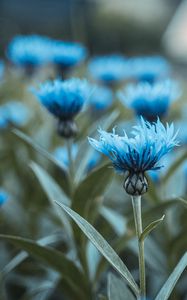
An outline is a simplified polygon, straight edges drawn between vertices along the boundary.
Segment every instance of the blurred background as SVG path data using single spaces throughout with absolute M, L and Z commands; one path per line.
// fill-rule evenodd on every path
M 184 6 L 185 1 L 175 0 L 130 0 L 51 0 L 36 0 L 32 1 L 16 0 L 0 0 L 0 34 L 1 40 L 0 47 L 1 55 L 3 55 L 5 47 L 10 40 L 14 35 L 36 33 L 62 39 L 80 41 L 84 43 L 89 49 L 91 54 L 95 53 L 118 52 L 124 52 L 128 54 L 153 53 L 163 51 L 178 57 L 180 51 L 168 51 L 167 45 L 169 42 L 171 48 L 172 41 L 174 38 L 174 47 L 176 47 L 176 39 L 179 35 L 181 19 L 187 19 L 183 8 L 181 12 L 180 16 L 173 26 L 173 20 L 180 10 L 180 6 Z M 183 30 L 183 38 L 185 38 L 184 29 Z M 172 26 L 172 32 L 169 31 Z M 165 41 L 163 44 L 163 36 Z M 180 17 L 183 13 L 183 18 Z M 185 52 L 185 49 L 180 50 Z

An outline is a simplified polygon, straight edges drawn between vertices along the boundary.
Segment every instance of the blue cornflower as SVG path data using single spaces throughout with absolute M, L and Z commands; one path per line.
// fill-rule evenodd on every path
M 37 35 L 33 35 L 23 36 L 19 35 L 21 36 L 15 36 L 12 40 L 8 46 L 7 53 L 8 58 L 15 64 L 24 67 L 32 67 L 39 66 L 45 64 L 49 62 L 51 57 L 51 48 L 52 43 L 50 39 L 49 38 Z
M 0 206 L 1 206 L 8 200 L 9 196 L 8 194 L 4 189 L 0 188 Z
M 134 110 L 138 116 L 142 116 L 148 120 L 153 121 L 157 119 L 157 116 L 161 118 L 165 116 L 167 112 L 172 101 L 176 99 L 180 95 L 180 91 L 178 86 L 176 82 L 171 80 L 166 80 L 162 82 L 158 82 L 154 84 L 151 84 L 147 82 L 141 82 L 137 84 L 131 84 L 127 86 L 124 90 L 118 93 L 121 101 L 128 107 Z
M 151 83 L 160 78 L 164 76 L 169 75 L 168 74 L 170 70 L 170 66 L 167 60 L 164 58 L 160 56 L 146 56 L 144 57 L 138 57 L 132 58 L 129 60 L 129 64 L 131 76 L 132 77 L 140 81 L 147 81 Z
M 91 94 L 89 98 L 88 104 L 91 108 L 92 110 L 97 111 L 102 111 L 107 109 L 112 105 L 113 99 L 113 94 L 111 90 L 111 89 L 108 88 L 103 86 L 95 86 L 93 87 L 93 91 Z
M 0 81 L 2 79 L 4 72 L 5 67 L 3 61 L 0 60 Z
M 161 168 L 159 164 L 160 159 L 171 150 L 174 146 L 178 145 L 176 138 L 176 134 L 174 134 L 174 128 L 173 124 L 164 126 L 159 120 L 152 124 L 142 118 L 139 125 L 134 127 L 131 138 L 127 136 L 126 132 L 124 132 L 124 136 L 117 136 L 114 129 L 112 133 L 108 133 L 100 129 L 99 131 L 100 137 L 100 141 L 90 138 L 89 139 L 90 144 L 97 150 L 109 157 L 113 164 L 116 170 L 123 173 L 128 172 L 128 176 L 125 182 L 125 188 L 128 194 L 142 194 L 147 191 L 147 182 L 143 172 L 150 170 L 157 170 Z
M 47 109 L 51 113 L 57 118 L 59 119 L 59 124 L 58 131 L 59 129 L 59 134 L 65 137 L 69 137 L 76 134 L 75 124 L 73 121 L 73 119 L 81 110 L 90 93 L 90 89 L 89 85 L 85 79 L 72 78 L 64 81 L 60 80 L 48 81 L 40 85 L 39 90 L 33 90 L 34 94 L 38 97 L 40 101 Z
M 65 169 L 67 169 L 69 165 L 69 158 L 68 156 L 67 147 L 61 146 L 59 147 L 57 147 L 53 153 L 55 158 L 59 161 Z M 89 172 L 94 168 L 96 167 L 99 162 L 101 158 L 101 154 L 95 151 L 94 151 L 90 157 L 88 163 L 86 167 L 86 171 Z M 73 144 L 71 151 L 71 155 L 74 162 L 76 158 L 78 153 L 78 148 L 76 144 Z
M 68 154 L 67 147 L 60 146 L 56 148 L 53 153 L 54 157 L 60 162 L 58 163 L 61 163 L 63 167 L 67 169 L 69 165 L 69 158 Z M 75 160 L 78 152 L 78 148 L 76 144 L 73 144 L 71 150 L 71 156 L 73 161 Z
M 18 126 L 24 126 L 29 120 L 31 116 L 31 114 L 29 110 L 26 105 L 20 102 L 16 101 L 10 101 L 0 106 L 0 128 L 5 128 L 10 124 L 12 124 Z
M 87 51 L 85 47 L 82 44 L 73 42 L 58 41 L 54 41 L 53 44 L 51 56 L 51 61 L 56 64 L 60 66 L 63 69 L 74 66 L 81 62 L 85 59 L 87 55 Z
M 88 69 L 93 78 L 106 84 L 112 84 L 125 79 L 127 77 L 128 71 L 128 65 L 127 61 L 123 56 L 119 55 L 116 55 L 112 54 L 114 55 L 99 56 L 94 58 L 89 62 Z

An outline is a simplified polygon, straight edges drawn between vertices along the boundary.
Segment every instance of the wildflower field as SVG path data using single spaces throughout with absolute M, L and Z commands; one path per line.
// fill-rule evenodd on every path
M 12 38 L 4 50 L 4 57 L 0 62 L 0 249 L 0 300 L 168 300 L 187 300 L 187 294 L 187 200 L 187 137 L 186 122 L 187 110 L 185 81 L 180 73 L 176 72 L 172 62 L 162 55 L 127 56 L 122 53 L 113 53 L 99 54 L 91 56 L 86 46 L 79 42 L 65 41 L 37 35 L 18 35 Z

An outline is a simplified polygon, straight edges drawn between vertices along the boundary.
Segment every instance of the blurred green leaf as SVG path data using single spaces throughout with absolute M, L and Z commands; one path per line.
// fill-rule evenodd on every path
M 164 220 L 165 216 L 164 214 L 160 219 L 154 221 L 147 226 L 143 231 L 140 237 L 140 241 L 141 239 L 142 241 L 146 239 L 145 238 L 149 235 L 149 233 L 153 230 Z
M 165 175 L 162 179 L 162 184 L 165 184 L 173 174 L 174 174 L 178 167 L 180 167 L 180 166 L 187 158 L 187 152 L 185 151 L 184 153 L 173 162 L 167 171 Z
M 95 246 L 108 261 L 124 278 L 128 283 L 129 285 L 136 295 L 139 293 L 139 289 L 131 274 L 125 265 L 120 258 L 107 242 L 94 227 L 78 214 L 68 207 L 62 203 L 56 202 L 75 222 L 88 238 Z
M 75 190 L 73 200 L 72 207 L 76 212 L 81 213 L 81 215 L 85 216 L 85 211 L 87 210 L 85 209 L 89 207 L 91 201 L 95 198 L 102 195 L 105 190 L 110 182 L 112 178 L 113 173 L 113 169 L 112 168 L 108 168 L 109 164 L 105 164 L 93 170 L 79 185 Z
M 5 276 L 15 268 L 27 258 L 28 256 L 27 252 L 23 251 L 18 254 L 5 266 L 1 272 L 2 275 Z M 59 234 L 55 234 L 57 235 L 51 235 L 38 240 L 37 242 L 38 244 L 43 246 L 48 245 L 55 242 L 59 241 Z
M 72 289 L 76 289 L 76 293 L 77 292 L 81 295 L 82 299 L 86 299 L 85 296 L 84 290 L 85 286 L 85 278 L 83 274 L 73 262 L 67 258 L 60 252 L 52 248 L 42 246 L 35 242 L 35 241 L 15 236 L 5 235 L 0 234 L 0 238 L 12 243 L 26 251 L 31 255 L 32 255 L 55 270 L 60 273 L 62 277 L 66 278 L 71 286 Z
M 156 297 L 155 300 L 165 300 L 169 299 L 169 297 L 173 290 L 178 280 L 183 272 L 187 266 L 187 252 L 186 252 L 181 259 L 171 274 L 168 279 L 165 283 Z
M 122 279 L 115 276 L 114 274 L 110 273 L 109 272 L 108 281 L 108 288 L 107 286 L 108 298 L 110 300 L 135 300 L 135 298 L 134 296 L 128 288 L 127 286 Z
M 88 163 L 95 150 L 89 144 L 88 140 L 86 140 L 80 145 L 79 150 L 77 156 L 78 158 L 81 157 L 81 159 L 76 160 L 76 167 L 75 182 L 78 183 L 81 179 L 85 173 Z M 120 113 L 116 110 L 110 114 L 110 115 L 99 120 L 99 124 L 104 130 L 108 130 L 113 123 L 118 118 L 119 114 Z M 96 130 L 97 127 L 98 129 L 98 119 L 91 127 L 89 131 L 89 136 L 93 136 Z M 84 156 L 82 156 L 82 153 L 84 153 Z
M 66 204 L 70 204 L 70 201 L 59 186 L 54 180 L 42 167 L 37 164 L 33 162 L 32 161 L 31 166 L 31 167 L 33 171 L 38 179 L 45 192 L 47 196 L 57 215 L 58 217 L 59 215 L 59 211 L 54 203 L 54 201 L 58 201 L 62 202 Z M 73 235 L 71 225 L 68 218 L 67 217 L 62 211 L 60 214 L 62 213 L 60 220 L 63 224 L 70 238 L 72 239 Z

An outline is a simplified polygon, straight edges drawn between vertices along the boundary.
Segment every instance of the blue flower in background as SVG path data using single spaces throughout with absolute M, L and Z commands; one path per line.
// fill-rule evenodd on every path
M 158 164 L 161 158 L 166 154 L 171 151 L 172 148 L 179 144 L 176 140 L 176 134 L 174 134 L 174 128 L 173 124 L 164 126 L 159 120 L 153 124 L 150 123 L 141 118 L 139 125 L 135 126 L 132 132 L 132 137 L 128 137 L 124 131 L 124 136 L 118 136 L 113 129 L 113 133 L 108 133 L 100 129 L 99 131 L 100 137 L 99 141 L 89 138 L 89 142 L 95 149 L 109 157 L 113 164 L 116 170 L 122 173 L 126 173 L 128 170 L 128 176 L 125 181 L 124 186 L 126 192 L 132 195 L 140 195 L 146 192 L 148 187 L 147 181 L 144 175 L 144 172 L 150 170 L 159 170 L 162 166 Z
M 29 120 L 31 116 L 31 114 L 29 110 L 26 105 L 20 102 L 16 101 L 10 101 L 0 106 L 0 128 L 2 129 L 6 128 L 10 124 L 17 126 L 24 126 Z
M 4 68 L 5 70 L 4 62 L 0 60 L 0 80 L 1 80 L 4 74 Z
M 118 93 L 121 101 L 125 105 L 130 108 L 134 110 L 138 116 L 142 116 L 148 120 L 152 121 L 156 120 L 158 116 L 161 118 L 166 115 L 171 104 L 173 100 L 174 100 L 180 95 L 180 91 L 178 86 L 176 82 L 171 80 L 166 80 L 162 82 L 158 82 L 154 84 L 151 84 L 147 82 L 141 82 L 137 84 L 133 84 L 129 85 L 122 91 Z
M 60 80 L 48 81 L 40 85 L 40 89 L 36 90 L 34 88 L 33 92 L 39 99 L 42 104 L 46 107 L 48 111 L 58 118 L 64 120 L 71 119 L 78 113 L 79 113 L 82 108 L 84 103 L 87 99 L 89 95 L 90 91 L 89 85 L 85 79 L 72 78 L 64 81 Z
M 63 68 L 71 67 L 76 65 L 81 62 L 85 59 L 87 55 L 87 51 L 85 47 L 81 44 L 79 43 L 60 41 L 55 41 L 54 40 L 52 49 L 51 58 L 52 62 L 62 67 Z
M 110 84 L 123 80 L 128 76 L 129 70 L 127 61 L 123 56 L 119 55 L 108 55 L 104 56 L 99 56 L 94 58 L 89 62 L 88 69 L 93 78 L 106 84 Z
M 168 75 L 170 71 L 170 66 L 167 60 L 164 58 L 160 56 L 146 56 L 144 57 L 139 57 L 131 58 L 129 62 L 131 77 L 136 79 L 140 81 L 147 81 L 151 83 L 160 78 L 161 77 Z
M 112 105 L 113 99 L 113 95 L 112 90 L 106 87 L 100 86 L 94 86 L 93 89 L 93 91 L 90 96 L 88 101 L 88 105 L 90 106 L 92 110 L 97 111 L 102 111 L 107 109 Z
M 69 165 L 69 160 L 68 156 L 67 147 L 66 147 L 61 146 L 57 147 L 53 153 L 54 157 L 60 162 L 58 163 L 62 163 L 62 166 L 66 168 L 67 169 Z M 74 161 L 76 157 L 78 152 L 78 148 L 76 144 L 73 144 L 71 150 L 71 154 L 73 161 Z
M 69 165 L 69 161 L 67 149 L 66 147 L 60 146 L 61 147 L 57 147 L 53 153 L 54 157 L 61 163 L 63 164 L 61 165 L 67 169 Z M 86 167 L 86 171 L 89 172 L 94 168 L 96 167 L 99 162 L 101 158 L 101 156 L 98 152 L 94 151 L 90 157 L 90 158 Z M 72 154 L 71 152 L 72 158 L 75 161 L 76 158 L 78 153 L 78 148 L 76 144 L 73 144 L 72 149 Z
M 11 42 L 9 43 L 7 51 L 7 55 L 10 61 L 17 65 L 26 67 L 29 66 L 39 66 L 43 64 L 49 63 L 51 56 L 52 43 L 50 39 L 49 38 L 37 35 L 33 35 L 23 36 L 20 35 L 13 38 Z
M 0 206 L 1 206 L 8 200 L 9 196 L 8 194 L 4 189 L 0 188 Z

